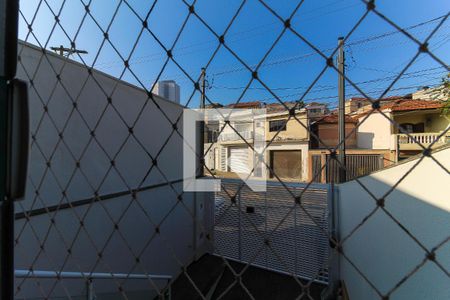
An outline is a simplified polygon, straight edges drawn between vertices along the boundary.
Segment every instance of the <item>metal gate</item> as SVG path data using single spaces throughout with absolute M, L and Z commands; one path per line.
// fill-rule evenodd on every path
M 249 173 L 249 158 L 248 151 L 249 151 L 247 147 L 230 147 L 229 149 L 230 171 L 233 172 L 242 173 L 246 174 Z
M 383 154 L 346 154 L 346 182 L 357 177 L 367 175 L 384 167 L 384 158 Z M 339 182 L 339 163 L 328 154 L 324 156 L 324 161 L 322 162 L 321 155 L 312 155 L 312 181 L 317 182 Z M 322 177 L 322 169 L 324 169 L 325 178 Z
M 346 156 L 346 182 L 360 176 L 366 175 L 383 168 L 383 155 L 377 154 L 351 154 Z M 326 169 L 326 178 L 327 182 L 338 182 L 339 174 L 339 164 L 335 159 L 331 159 L 330 155 L 326 155 L 326 159 L 328 162 Z
M 253 191 L 246 186 L 242 186 L 235 200 L 236 205 L 230 205 L 225 191 L 215 193 L 215 224 L 214 232 L 215 244 L 215 254 L 245 263 L 275 271 L 300 277 L 306 279 L 324 283 L 328 283 L 328 249 L 329 245 L 327 236 L 328 228 L 328 185 L 311 185 L 305 190 L 305 184 L 287 183 L 287 188 L 298 196 L 303 206 L 297 205 L 289 192 L 279 182 L 267 182 L 267 192 L 262 193 Z M 222 184 L 225 190 L 233 194 L 238 190 L 242 183 L 240 180 L 228 179 L 222 179 Z

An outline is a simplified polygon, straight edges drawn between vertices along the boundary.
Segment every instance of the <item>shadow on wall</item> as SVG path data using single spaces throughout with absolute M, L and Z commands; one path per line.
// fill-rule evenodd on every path
M 441 163 L 442 167 L 430 158 L 417 158 L 358 179 L 377 199 L 384 199 L 384 207 L 377 206 L 375 199 L 356 181 L 347 182 L 339 187 L 340 197 L 338 201 L 340 238 L 343 243 L 343 251 L 347 258 L 341 255 L 341 278 L 345 283 L 350 295 L 350 299 L 380 299 L 381 295 L 389 295 L 391 299 L 450 299 L 450 194 L 449 190 L 450 178 L 448 171 L 450 164 L 450 148 L 446 147 L 432 153 L 433 157 Z M 435 254 L 435 262 L 427 258 L 427 251 Z M 403 176 L 413 167 L 415 168 L 402 180 Z M 418 270 L 413 270 L 423 264 Z M 394 189 L 395 183 L 400 182 Z M 361 223 L 360 227 L 354 231 Z

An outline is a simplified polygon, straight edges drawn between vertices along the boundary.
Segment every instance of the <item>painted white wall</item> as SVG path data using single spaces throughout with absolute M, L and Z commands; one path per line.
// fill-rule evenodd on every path
M 371 113 L 368 117 L 364 116 L 358 119 L 360 123 L 357 132 L 357 148 L 366 149 L 394 149 L 393 146 L 391 134 L 391 124 L 388 119 L 379 113 Z M 390 118 L 390 113 L 386 112 L 385 114 Z
M 395 189 L 385 200 L 385 209 L 430 251 L 448 237 L 450 232 L 450 175 L 430 158 L 424 158 L 417 166 Z M 425 257 L 425 252 L 382 210 L 378 209 L 343 245 L 344 253 L 376 287 L 383 295 L 396 285 L 406 274 L 414 269 Z M 422 268 L 405 282 L 391 295 L 390 299 L 450 299 L 450 286 L 447 275 L 432 262 L 428 260 Z M 339 186 L 340 197 L 338 201 L 340 237 L 344 238 L 376 207 L 374 199 L 354 180 Z M 358 179 L 378 198 L 382 196 L 408 172 L 419 160 L 415 159 Z M 380 299 L 376 293 L 349 262 L 341 255 L 341 277 L 345 282 L 351 299 Z M 436 258 L 446 270 L 450 270 L 450 244 L 448 240 L 436 253 Z M 440 162 L 448 171 L 450 167 L 450 147 L 433 153 L 434 158 Z
M 91 77 L 84 66 L 51 53 L 43 57 L 42 50 L 21 42 L 18 47 L 22 62 L 18 66 L 18 78 L 28 81 L 27 73 L 33 78 L 34 87 L 29 87 L 31 132 L 36 136 L 36 142 L 30 147 L 29 178 L 25 199 L 16 205 L 16 212 L 25 211 L 93 197 L 95 192 L 104 195 L 163 183 L 169 180 L 182 180 L 182 159 L 183 141 L 178 133 L 172 134 L 172 125 L 183 111 L 183 106 L 155 96 L 157 104 L 167 116 L 167 120 L 152 101 L 147 101 L 146 91 L 94 70 Z M 177 183 L 172 186 L 165 186 L 137 193 L 136 201 L 129 195 L 92 204 L 33 217 L 27 222 L 23 219 L 15 222 L 16 232 L 20 235 L 15 258 L 16 269 L 28 269 L 34 261 L 34 269 L 50 270 L 147 273 L 177 275 L 180 270 L 180 264 L 188 264 L 194 255 L 194 244 L 202 250 L 205 235 L 199 222 L 204 222 L 203 211 L 207 201 L 213 201 L 210 193 L 200 194 L 184 193 L 182 203 L 177 201 L 177 195 L 182 193 L 182 183 Z M 32 279 L 22 289 L 20 297 L 40 296 L 38 288 Z M 117 285 L 110 281 L 104 284 L 98 283 L 95 292 L 117 291 Z M 146 152 L 155 157 L 170 135 L 170 139 L 157 159 L 158 166 L 148 173 L 153 161 Z M 158 223 L 163 238 L 157 236 L 147 245 Z M 58 284 L 53 296 L 64 296 L 63 284 Z M 135 289 L 149 288 L 149 282 L 141 282 L 132 284 Z M 118 222 L 120 233 L 116 232 L 108 242 L 107 236 L 114 230 L 114 221 Z M 137 120 L 133 130 L 136 139 L 128 136 L 128 127 Z M 84 217 L 85 229 L 78 233 L 79 220 Z M 67 283 L 70 288 L 84 288 L 82 283 Z M 137 265 L 133 256 L 142 252 L 141 263 Z M 101 261 L 96 265 L 98 251 L 104 252 Z M 51 280 L 43 282 L 43 290 L 50 288 Z M 62 85 L 58 84 L 54 70 L 60 74 Z M 90 132 L 94 127 L 97 141 L 92 140 Z M 195 229 L 193 216 L 195 209 L 198 223 Z M 111 96 L 114 108 L 108 103 L 106 94 Z M 49 114 L 44 113 L 42 101 L 46 103 Z M 183 122 L 181 118 L 177 125 L 181 134 Z M 63 142 L 58 142 L 58 135 L 63 131 Z M 62 198 L 62 189 L 66 189 L 67 199 Z M 77 100 L 77 111 L 73 109 L 73 100 Z M 49 219 L 54 215 L 56 224 L 52 225 Z M 72 248 L 72 255 L 67 256 L 67 247 Z M 80 169 L 75 168 L 77 159 L 81 162 Z M 45 251 L 39 252 L 41 242 L 45 247 Z M 111 158 L 115 161 L 115 168 L 111 168 Z M 46 167 L 46 161 L 50 161 L 50 171 Z M 34 193 L 39 185 L 39 197 Z M 147 219 L 146 214 L 151 218 L 154 224 Z
M 269 154 L 271 150 L 301 150 L 302 164 L 302 179 L 303 181 L 307 181 L 309 177 L 308 158 L 308 153 L 309 147 L 307 141 L 306 143 L 284 144 L 278 144 L 274 143 L 269 146 L 266 151 L 266 162 L 268 165 L 270 161 Z M 269 173 L 267 173 L 267 178 L 269 177 Z

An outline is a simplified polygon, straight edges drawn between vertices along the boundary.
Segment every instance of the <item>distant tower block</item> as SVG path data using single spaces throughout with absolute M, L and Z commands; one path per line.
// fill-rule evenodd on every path
M 174 102 L 179 103 L 180 103 L 180 86 L 173 80 L 163 80 L 165 81 L 160 81 L 156 83 L 152 91 L 155 94 L 159 96 Z

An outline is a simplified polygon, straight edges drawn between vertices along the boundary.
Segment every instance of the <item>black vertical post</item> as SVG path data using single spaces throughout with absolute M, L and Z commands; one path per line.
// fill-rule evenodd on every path
M 200 161 L 198 173 L 198 176 L 204 176 L 204 170 L 205 156 L 204 152 L 205 134 L 205 122 L 201 120 L 200 125 L 200 132 L 199 153 Z M 200 93 L 201 91 L 200 100 L 200 109 L 204 110 L 205 106 L 205 100 L 206 78 L 206 69 L 202 67 L 201 71 L 200 84 Z
M 338 40 L 339 51 L 338 52 L 338 68 L 339 72 L 338 85 L 338 95 L 339 99 L 338 110 L 338 135 L 339 145 L 338 149 L 339 171 L 339 182 L 346 182 L 346 172 L 345 165 L 346 167 L 345 144 L 345 76 L 344 78 L 345 70 L 344 43 L 344 38 L 340 37 Z
M 12 300 L 14 293 L 14 208 L 13 200 L 8 195 L 7 189 L 9 177 L 8 146 L 10 138 L 9 129 L 10 116 L 9 97 L 12 97 L 11 80 L 15 77 L 17 61 L 18 0 L 0 0 L 0 300 Z

